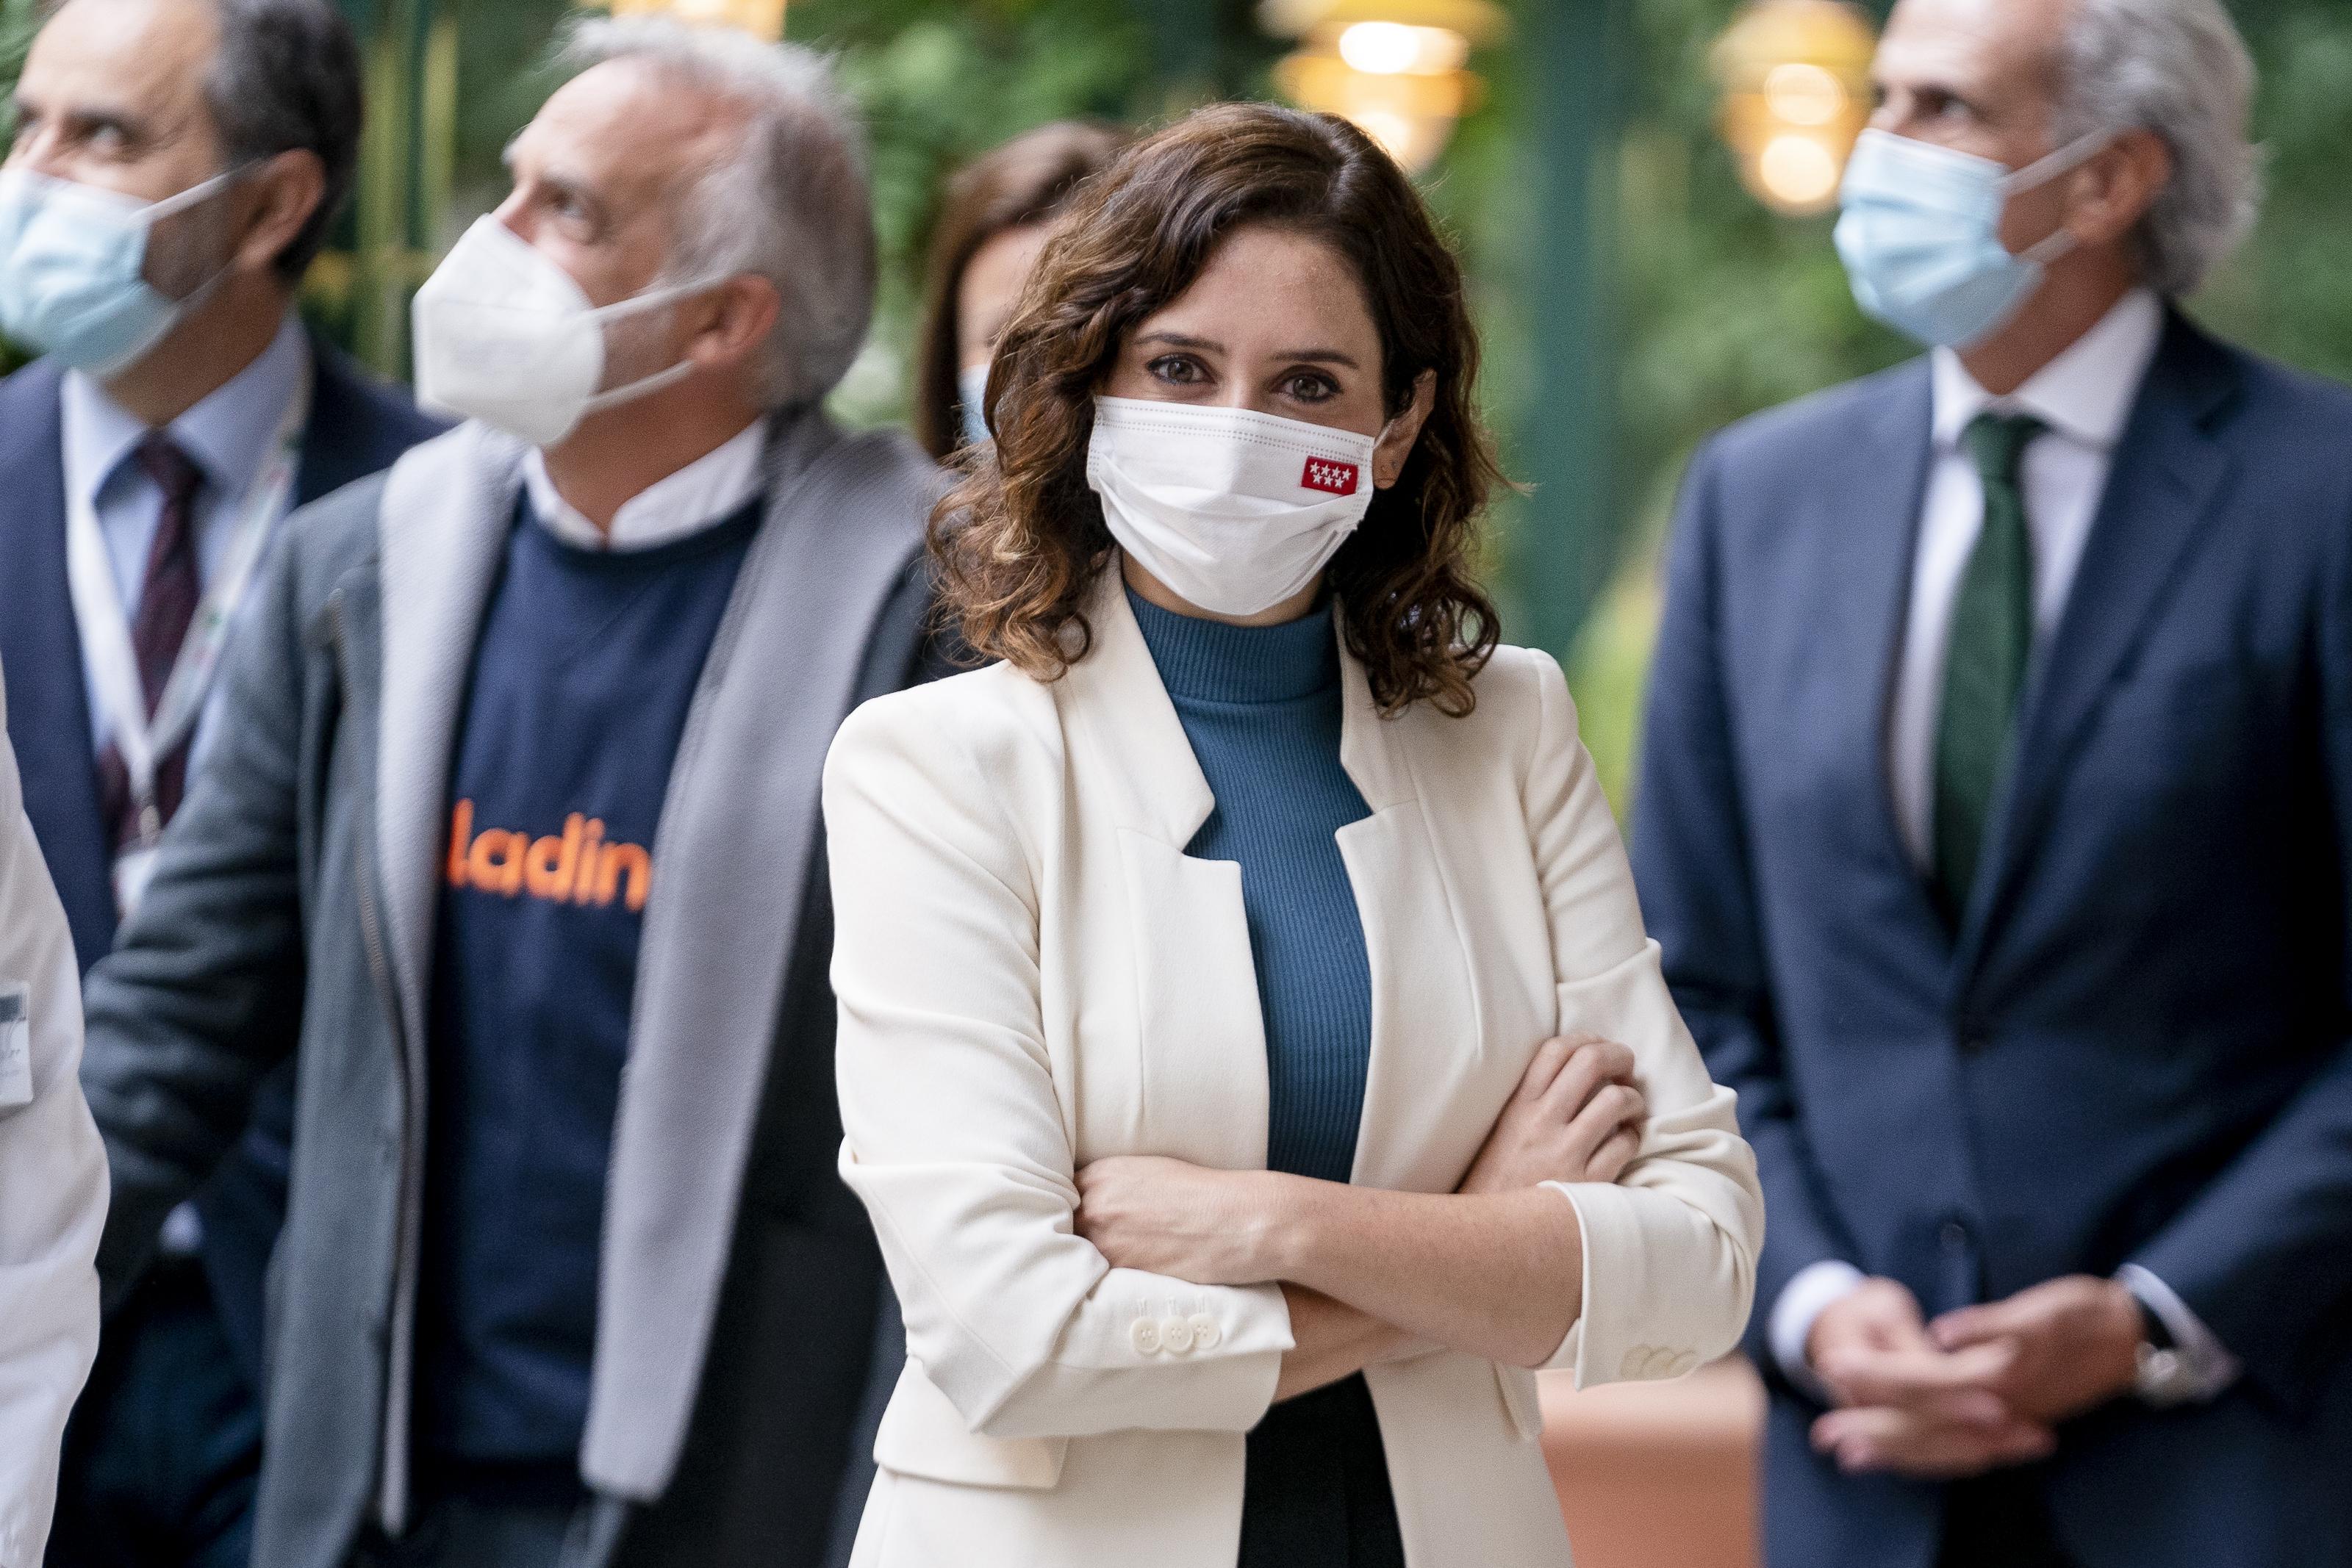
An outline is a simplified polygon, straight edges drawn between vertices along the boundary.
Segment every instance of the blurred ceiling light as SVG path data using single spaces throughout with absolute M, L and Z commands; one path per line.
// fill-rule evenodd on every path
M 787 0 L 611 0 L 609 9 L 614 16 L 665 15 L 689 24 L 732 26 L 771 42 L 782 37 Z
M 1339 35 L 1337 46 L 1339 55 L 1352 68 L 1370 74 L 1446 74 L 1462 68 L 1466 62 L 1470 45 L 1464 36 L 1449 29 L 1382 21 L 1367 21 L 1349 25 Z
M 1261 0 L 1260 21 L 1269 32 L 1299 38 L 1303 46 L 1276 65 L 1275 80 L 1286 96 L 1306 107 L 1339 115 L 1355 123 L 1409 171 L 1418 174 L 1432 165 L 1449 141 L 1456 121 L 1478 102 L 1485 84 L 1464 68 L 1474 47 L 1500 37 L 1508 20 L 1493 0 Z
M 1833 207 L 1847 158 L 1870 113 L 1869 68 L 1876 42 L 1869 18 L 1846 0 L 1749 0 L 1714 48 L 1714 70 L 1724 94 L 1720 121 L 1723 136 L 1737 156 L 1743 183 L 1767 206 L 1786 215 L 1811 215 Z

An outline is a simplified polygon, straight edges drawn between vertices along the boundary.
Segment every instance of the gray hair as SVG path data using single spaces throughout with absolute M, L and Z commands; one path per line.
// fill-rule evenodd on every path
M 768 45 L 732 28 L 691 26 L 665 17 L 585 18 L 569 30 L 559 59 L 575 72 L 612 61 L 633 60 L 741 108 L 748 123 L 736 151 L 680 196 L 679 224 L 662 281 L 684 283 L 748 273 L 769 278 L 783 303 L 778 324 L 763 351 L 762 389 L 770 406 L 786 406 L 820 398 L 840 381 L 863 343 L 870 322 L 876 288 L 877 256 L 864 137 L 853 108 L 823 57 L 793 45 Z
M 2252 228 L 2261 205 L 2261 167 L 2248 128 L 2255 76 L 2243 39 L 2218 0 L 2074 0 L 2063 49 L 2060 94 L 2052 140 L 2059 146 L 2092 134 L 2145 129 L 2162 138 L 2173 160 L 2172 177 L 2142 220 L 2135 241 L 2145 281 L 2166 297 L 2193 293 Z

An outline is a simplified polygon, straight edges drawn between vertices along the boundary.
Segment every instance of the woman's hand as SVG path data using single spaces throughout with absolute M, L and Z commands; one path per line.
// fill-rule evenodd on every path
M 1243 1285 L 1267 1282 L 1277 1277 L 1265 1260 L 1283 1186 L 1289 1179 L 1276 1173 L 1217 1170 L 1159 1156 L 1111 1156 L 1087 1165 L 1076 1174 L 1081 1200 L 1075 1218 L 1076 1233 L 1093 1244 L 1114 1266 L 1158 1273 L 1201 1285 Z
M 1465 1194 L 1510 1192 L 1549 1182 L 1607 1183 L 1615 1181 L 1637 1152 L 1646 1113 L 1644 1100 L 1633 1085 L 1634 1063 L 1632 1051 L 1622 1044 L 1587 1037 L 1547 1040 L 1538 1050 L 1510 1101 L 1507 1103 L 1458 1191 Z

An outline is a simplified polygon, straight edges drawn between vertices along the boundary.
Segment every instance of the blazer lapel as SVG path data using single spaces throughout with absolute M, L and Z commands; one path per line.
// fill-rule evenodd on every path
M 455 737 L 481 621 L 499 567 L 520 488 L 521 445 L 508 437 L 470 423 L 409 453 L 391 468 L 380 510 L 383 645 L 377 778 L 379 879 L 402 1017 L 398 1021 L 414 1065 L 423 1061 L 433 919 L 446 841 L 448 784 Z
M 2126 667 L 2176 578 L 2177 564 L 2228 485 L 2235 464 L 2211 430 L 2237 388 L 2236 372 L 2211 340 L 2175 312 L 2114 456 L 2108 482 L 2055 637 L 2032 681 L 2020 717 L 2016 759 L 1995 810 L 1986 848 L 1987 874 L 1979 876 L 1958 942 L 1957 973 L 1965 977 L 1980 963 L 1999 913 L 2014 895 L 2060 780 L 2105 690 Z
M 1341 762 L 1370 812 L 1337 834 L 1364 932 L 1371 986 L 1371 1034 L 1367 1082 L 1351 1177 L 1360 1185 L 1414 1190 L 1451 1190 L 1474 1157 L 1487 1128 L 1462 1115 L 1466 1079 L 1483 1077 L 1496 1103 L 1507 1095 L 1523 1064 L 1486 1054 L 1480 999 L 1464 945 L 1465 920 L 1444 874 L 1408 758 L 1408 726 L 1452 722 L 1421 714 L 1384 720 L 1373 702 L 1362 667 L 1341 643 L 1343 688 Z
M 5 484 L 8 505 L 0 510 L 0 666 L 6 682 L 7 726 L 22 776 L 26 807 L 68 916 L 84 972 L 111 947 L 116 922 L 106 831 L 101 815 L 79 643 L 65 562 L 65 498 L 58 372 L 43 360 L 0 384 L 0 484 Z
M 1185 852 L 1216 803 L 1139 628 L 1116 559 L 1087 604 L 1093 646 L 1055 687 L 1073 755 L 1073 771 L 1116 823 L 1139 1000 L 1132 1089 L 1123 1095 L 1102 1091 L 1120 1064 L 1108 1058 L 1093 1067 L 1087 1142 L 1090 1149 L 1158 1153 L 1222 1168 L 1260 1168 L 1265 1164 L 1268 1105 L 1263 1019 L 1238 865 Z M 1110 1106 L 1126 1112 L 1124 1125 L 1105 1118 Z
M 767 509 L 710 650 L 677 751 L 654 850 L 657 874 L 645 917 L 628 1063 L 608 1182 L 598 1338 L 583 1469 L 599 1490 L 640 1500 L 661 1495 L 684 1440 L 737 1225 L 738 1204 L 763 1085 L 774 1052 L 785 978 L 819 851 L 819 777 L 835 732 L 852 703 L 875 620 L 917 556 L 932 470 L 901 443 L 869 437 L 846 440 L 817 412 L 782 418 L 770 437 Z

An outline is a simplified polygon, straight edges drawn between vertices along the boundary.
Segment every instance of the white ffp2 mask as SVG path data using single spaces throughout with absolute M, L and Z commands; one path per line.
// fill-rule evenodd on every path
M 1377 437 L 1244 410 L 1097 396 L 1087 471 L 1087 484 L 1100 498 L 1106 525 L 1123 550 L 1174 593 L 1212 614 L 1256 615 L 1307 589 L 1360 523 L 1374 495 L 1371 465 Z
M 599 392 L 606 363 L 605 324 L 616 319 L 670 303 L 708 286 L 707 282 L 659 287 L 602 308 L 594 307 L 570 275 L 491 214 L 474 223 L 416 294 L 412 307 L 417 400 L 425 409 L 478 419 L 541 447 L 562 441 L 585 415 L 646 394 L 692 373 L 693 362 L 687 360 L 623 386 Z

